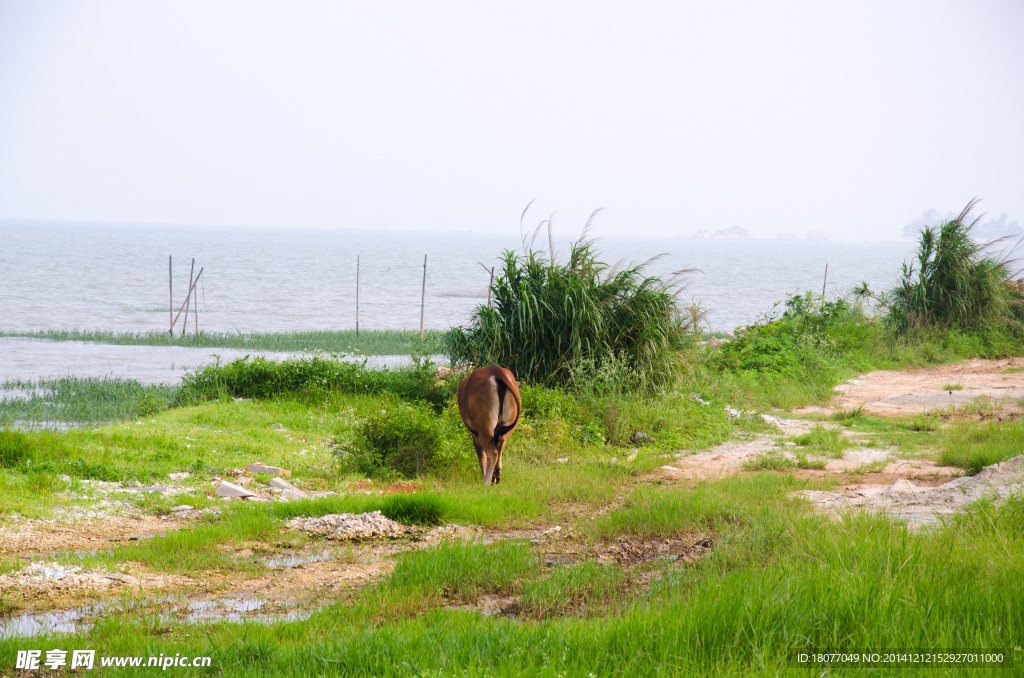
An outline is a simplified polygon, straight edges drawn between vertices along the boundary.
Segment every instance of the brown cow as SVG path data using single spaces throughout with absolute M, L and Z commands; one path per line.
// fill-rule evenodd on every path
M 484 485 L 500 483 L 502 465 L 501 456 L 509 436 L 518 423 L 522 408 L 518 382 L 509 370 L 495 365 L 478 368 L 460 383 L 457 394 L 458 407 L 464 423 L 472 435 L 472 440 L 478 456 Z

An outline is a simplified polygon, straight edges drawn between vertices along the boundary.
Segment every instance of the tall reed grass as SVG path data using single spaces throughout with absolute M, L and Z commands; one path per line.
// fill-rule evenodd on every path
M 977 202 L 976 198 L 968 203 L 958 216 L 935 227 L 926 226 L 920 233 L 915 263 L 903 266 L 901 280 L 887 298 L 891 320 L 901 329 L 922 325 L 965 328 L 1010 320 L 1016 324 L 1024 299 L 1019 286 L 1010 282 L 1016 260 L 1011 257 L 1015 248 L 998 255 L 992 250 L 1006 238 L 983 244 L 975 239 L 974 229 L 980 218 L 971 219 L 971 213 Z
M 453 363 L 498 364 L 511 369 L 519 380 L 546 385 L 570 385 L 581 364 L 599 371 L 604 364 L 617 361 L 626 367 L 622 374 L 633 382 L 629 387 L 647 389 L 669 383 L 680 371 L 683 363 L 681 350 L 690 342 L 690 318 L 681 313 L 677 303 L 678 275 L 667 281 L 644 274 L 644 264 L 619 269 L 600 262 L 593 244 L 583 239 L 571 244 L 568 260 L 562 263 L 528 248 L 522 256 L 506 250 L 501 274 L 494 279 L 494 307 L 479 306 L 471 326 L 452 328 L 445 337 L 445 348 Z

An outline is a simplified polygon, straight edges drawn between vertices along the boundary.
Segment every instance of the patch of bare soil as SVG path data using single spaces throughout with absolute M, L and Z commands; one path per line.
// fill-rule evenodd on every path
M 42 520 L 28 520 L 0 525 L 0 555 L 49 553 L 67 551 L 107 549 L 114 542 L 145 538 L 179 529 L 186 521 L 174 516 L 157 517 L 141 515 L 112 516 L 95 519 L 85 519 L 76 521 Z
M 1021 407 L 1016 401 L 1024 397 L 1024 372 L 1005 372 L 1009 369 L 1024 369 L 1024 357 L 998 360 L 975 359 L 954 364 L 915 370 L 870 372 L 837 387 L 839 392 L 827 407 L 814 406 L 794 410 L 794 414 L 829 414 L 840 408 L 849 409 L 861 407 L 868 413 L 885 416 L 902 417 L 957 408 L 976 408 L 979 402 L 987 403 L 985 409 L 993 416 L 1002 417 L 1021 413 Z
M 8 602 L 15 603 L 22 609 L 44 609 L 64 608 L 82 600 L 127 591 L 152 595 L 162 591 L 181 588 L 190 588 L 196 583 L 188 576 L 146 572 L 142 568 L 128 564 L 121 571 L 113 572 L 84 570 L 79 566 L 67 565 L 51 562 L 37 561 L 11 574 L 0 575 L 0 593 Z
M 835 513 L 860 508 L 885 512 L 915 528 L 940 522 L 942 518 L 964 510 L 969 504 L 984 499 L 999 500 L 1024 491 L 1024 454 L 990 466 L 973 477 L 963 477 L 932 487 L 915 485 L 906 479 L 901 479 L 888 486 L 834 491 L 818 491 L 806 490 L 793 494 L 810 500 L 823 510 Z
M 828 423 L 764 417 L 778 429 L 777 437 L 758 435 L 747 440 L 729 441 L 704 452 L 679 454 L 673 463 L 661 467 L 662 472 L 670 477 L 689 480 L 713 480 L 741 473 L 746 463 L 754 461 L 758 456 L 770 453 L 779 454 L 791 461 L 797 461 L 796 448 L 791 442 L 780 447 L 778 435 L 793 436 L 805 433 L 815 425 L 834 426 Z M 896 478 L 930 478 L 960 474 L 959 469 L 940 467 L 928 460 L 908 460 L 900 458 L 894 450 L 869 448 L 846 450 L 842 458 L 812 457 L 825 463 L 823 469 L 804 469 L 797 472 L 804 477 L 820 477 L 826 475 L 880 473 L 891 481 Z

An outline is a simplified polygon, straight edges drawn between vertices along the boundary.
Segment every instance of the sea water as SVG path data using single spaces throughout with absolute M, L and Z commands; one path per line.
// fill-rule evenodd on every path
M 419 329 L 421 317 L 427 329 L 442 329 L 470 322 L 474 308 L 486 302 L 491 267 L 499 275 L 504 251 L 523 252 L 520 234 L 444 233 L 286 228 L 227 228 L 0 222 L 0 330 L 26 331 L 58 328 L 128 332 L 166 331 L 185 298 L 194 257 L 196 274 L 203 271 L 197 287 L 199 329 L 214 332 L 276 332 L 355 329 L 358 257 L 359 329 Z M 639 263 L 663 254 L 645 267 L 648 274 L 666 277 L 679 269 L 696 269 L 683 277 L 682 304 L 698 303 L 707 313 L 709 330 L 726 331 L 754 321 L 790 293 L 809 290 L 837 297 L 864 281 L 876 292 L 894 285 L 902 263 L 912 254 L 912 243 L 755 240 L 700 240 L 677 237 L 649 238 L 606 237 L 595 242 L 603 262 Z M 213 360 L 211 348 L 164 352 L 161 347 L 68 348 L 66 359 L 58 359 L 61 349 L 8 341 L 0 343 L 0 379 L 79 372 L 132 376 L 132 361 L 107 355 L 159 355 L 158 361 L 192 366 Z M 571 234 L 555 234 L 556 257 L 567 256 Z M 173 257 L 173 297 L 168 280 L 168 256 Z M 535 244 L 547 254 L 546 234 Z M 153 380 L 151 359 L 146 363 L 147 381 Z M 194 313 L 189 314 L 189 331 L 194 330 Z M 3 355 L 17 353 L 17 365 Z

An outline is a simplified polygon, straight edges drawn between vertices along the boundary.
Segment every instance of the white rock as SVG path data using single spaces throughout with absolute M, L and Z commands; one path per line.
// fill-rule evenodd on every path
M 299 494 L 304 497 L 308 495 L 297 487 L 280 477 L 275 477 L 270 480 L 269 484 L 271 487 L 283 490 L 288 490 Z
M 147 493 L 152 493 L 169 494 L 169 489 L 165 486 L 150 486 L 152 487 L 139 488 L 137 491 Z
M 254 493 L 238 485 L 222 480 L 216 491 L 219 496 L 228 497 L 239 497 L 243 498 L 256 496 Z
M 178 481 L 186 479 L 190 477 L 190 473 L 186 472 L 180 472 L 178 473 L 170 473 L 169 476 L 170 480 Z
M 179 512 L 190 511 L 195 510 L 193 506 L 185 504 L 179 505 L 171 509 L 171 512 Z
M 280 495 L 281 499 L 285 500 L 300 499 L 305 499 L 308 495 L 300 490 L 293 490 L 285 489 L 280 491 Z

